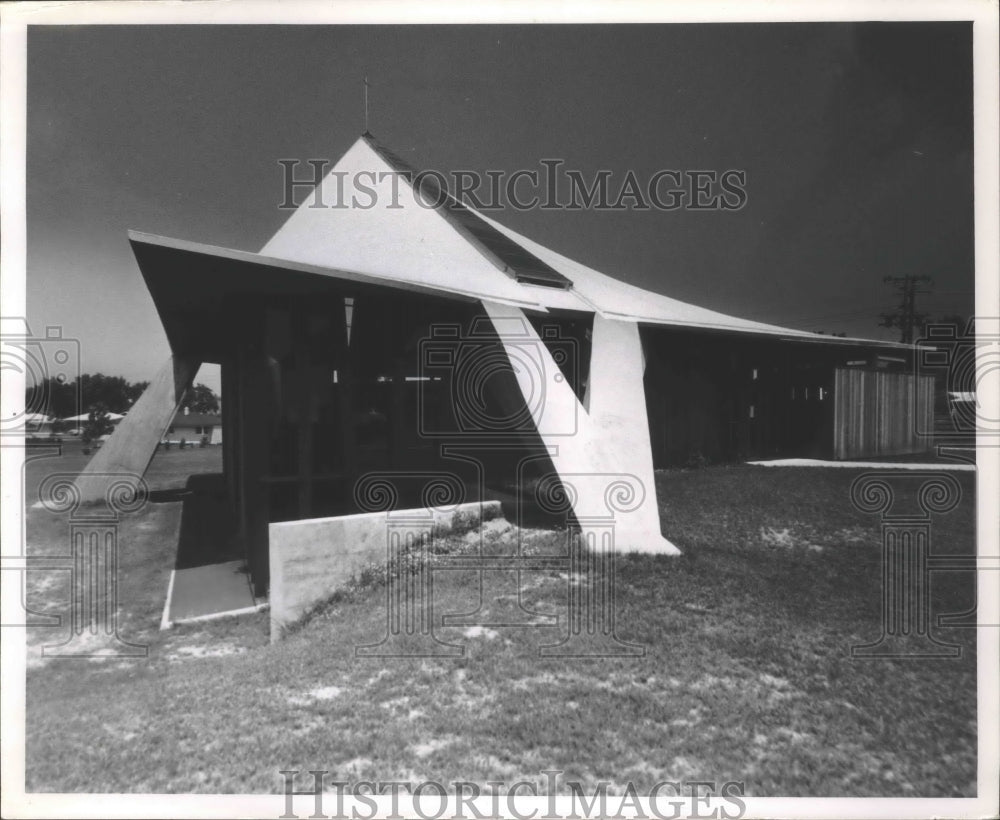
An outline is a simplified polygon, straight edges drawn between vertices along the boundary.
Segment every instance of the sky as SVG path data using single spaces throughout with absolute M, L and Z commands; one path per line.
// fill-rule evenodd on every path
M 601 168 L 647 180 L 658 170 L 745 170 L 746 205 L 738 211 L 540 210 L 490 212 L 491 217 L 561 253 L 632 284 L 735 315 L 797 328 L 897 340 L 899 332 L 878 327 L 878 315 L 899 301 L 883 276 L 924 275 L 934 278 L 933 293 L 919 297 L 918 310 L 972 316 L 974 302 L 971 25 L 966 23 L 537 26 L 37 26 L 28 28 L 27 315 L 34 334 L 53 324 L 81 343 L 81 370 L 148 380 L 169 354 L 166 339 L 128 244 L 127 228 L 257 252 L 285 220 L 280 159 L 339 159 L 364 129 L 363 77 L 369 80 L 369 129 L 382 142 L 418 169 L 537 170 L 543 158 L 557 158 L 589 179 Z M 200 379 L 218 388 L 217 373 L 205 371 Z

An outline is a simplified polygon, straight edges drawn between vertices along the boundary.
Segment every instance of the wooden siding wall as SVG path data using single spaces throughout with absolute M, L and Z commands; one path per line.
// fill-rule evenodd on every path
M 840 459 L 920 453 L 929 450 L 933 444 L 932 437 L 926 434 L 933 430 L 934 404 L 934 378 L 929 376 L 842 368 L 836 368 L 835 373 L 834 403 L 834 457 Z

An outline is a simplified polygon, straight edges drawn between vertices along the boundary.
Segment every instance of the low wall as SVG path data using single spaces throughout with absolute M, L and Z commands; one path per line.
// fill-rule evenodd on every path
M 295 622 L 316 605 L 346 585 L 365 568 L 373 564 L 385 564 L 387 555 L 387 532 L 390 524 L 404 522 L 409 532 L 443 534 L 460 532 L 476 528 L 484 521 L 503 516 L 499 500 L 461 504 L 446 511 L 426 508 L 400 511 L 367 513 L 345 516 L 274 523 L 269 524 L 271 642 L 279 641 L 285 627 Z

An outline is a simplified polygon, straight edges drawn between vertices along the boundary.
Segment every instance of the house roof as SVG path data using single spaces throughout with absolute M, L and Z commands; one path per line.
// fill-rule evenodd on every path
M 144 274 L 142 248 L 155 246 L 345 280 L 502 303 L 544 312 L 557 309 L 599 313 L 608 318 L 652 324 L 779 336 L 790 339 L 831 344 L 862 344 L 907 349 L 908 345 L 864 339 L 832 337 L 732 316 L 685 302 L 623 282 L 558 253 L 510 229 L 439 190 L 433 176 L 419 175 L 406 163 L 367 134 L 359 138 L 257 254 L 128 232 Z M 344 181 L 361 177 L 373 194 L 349 190 Z M 347 208 L 341 200 L 361 196 L 358 205 Z M 445 200 L 442 207 L 430 207 L 426 202 L 438 200 Z
M 84 422 L 89 421 L 90 416 L 89 412 L 69 417 L 62 419 L 62 421 L 73 422 Z M 113 412 L 109 412 L 106 414 L 108 421 L 119 421 L 125 417 L 125 414 L 121 414 Z
M 217 414 L 189 413 L 178 412 L 171 422 L 170 426 L 177 427 L 192 427 L 215 426 L 220 425 L 222 421 L 221 415 Z

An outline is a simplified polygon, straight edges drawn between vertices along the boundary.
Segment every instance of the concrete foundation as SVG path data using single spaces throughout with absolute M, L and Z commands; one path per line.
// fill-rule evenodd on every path
M 395 536 L 401 535 L 408 539 L 466 531 L 477 527 L 484 521 L 502 516 L 500 501 L 469 502 L 446 509 L 426 508 L 271 523 L 269 529 L 271 641 L 280 641 L 285 629 L 369 567 L 385 568 Z

